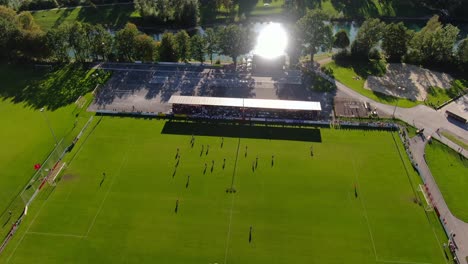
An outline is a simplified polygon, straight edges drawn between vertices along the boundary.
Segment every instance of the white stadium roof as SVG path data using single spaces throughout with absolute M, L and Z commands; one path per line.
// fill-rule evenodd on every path
M 251 108 L 270 109 L 292 110 L 311 111 L 321 111 L 321 106 L 320 102 L 303 101 L 283 100 L 255 99 L 232 98 L 218 97 L 208 97 L 186 96 L 172 96 L 169 101 L 170 104 L 200 105 L 211 106 L 218 106 L 241 107 Z
M 235 98 L 208 97 L 186 96 L 171 96 L 169 103 L 172 104 L 196 105 L 215 106 L 220 106 L 239 107 L 243 107 L 243 99 Z

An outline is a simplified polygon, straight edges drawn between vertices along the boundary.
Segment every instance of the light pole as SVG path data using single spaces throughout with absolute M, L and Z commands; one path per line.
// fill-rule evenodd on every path
M 40 111 L 42 114 L 42 115 L 46 122 L 50 130 L 56 144 L 57 146 L 58 144 L 58 142 L 55 134 L 45 113 L 44 112 L 44 108 L 41 108 Z

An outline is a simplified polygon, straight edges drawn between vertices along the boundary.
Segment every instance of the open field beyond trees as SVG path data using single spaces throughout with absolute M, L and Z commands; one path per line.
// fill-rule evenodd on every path
M 414 189 L 419 180 L 404 153 L 403 147 L 396 133 L 378 131 L 315 129 L 207 124 L 113 117 L 97 117 L 83 139 L 65 159 L 68 165 L 55 189 L 43 192 L 31 208 L 18 233 L 0 258 L 0 262 L 23 263 L 118 263 L 128 262 L 152 263 L 156 260 L 162 263 L 303 263 L 314 261 L 321 263 L 446 263 L 442 245 L 446 238 L 433 212 L 425 212 L 424 207 L 414 201 L 415 196 L 421 196 Z M 236 193 L 226 192 L 232 185 Z
M 468 196 L 466 191 L 468 187 L 468 160 L 458 153 L 438 141 L 433 140 L 432 143 L 426 146 L 426 160 L 433 175 L 452 214 L 464 221 L 468 223 Z
M 135 9 L 133 3 L 125 4 L 89 7 L 90 6 L 58 9 L 32 12 L 36 22 L 45 30 L 56 27 L 63 23 L 71 23 L 75 21 L 85 22 L 93 24 L 103 24 L 115 29 L 121 28 L 128 22 L 134 23 L 139 26 L 146 27 L 154 27 L 150 21 L 144 21 Z M 362 18 L 386 16 L 395 17 L 393 16 L 408 17 L 413 16 L 420 17 L 429 16 L 435 13 L 420 6 L 413 6 L 405 1 L 385 2 L 374 0 L 362 2 L 345 3 L 341 1 L 321 0 L 323 1 L 316 1 L 309 7 L 323 10 L 332 17 L 339 18 Z M 249 12 L 248 16 L 252 17 L 273 16 L 284 14 L 286 10 L 284 0 L 274 0 L 270 1 L 258 0 L 253 8 Z M 204 10 L 201 5 L 201 22 L 208 21 L 211 23 L 214 21 L 221 22 L 232 19 L 228 9 L 222 7 L 214 13 L 212 10 Z M 233 12 L 238 16 L 238 6 Z

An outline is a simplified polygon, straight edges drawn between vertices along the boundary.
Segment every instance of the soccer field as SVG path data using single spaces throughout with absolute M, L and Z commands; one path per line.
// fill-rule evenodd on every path
M 416 183 L 417 179 L 405 155 L 401 160 L 397 147 L 404 153 L 396 133 L 358 130 L 259 128 L 183 123 L 172 123 L 160 120 L 104 117 L 100 122 L 97 117 L 92 132 L 77 145 L 67 159 L 69 163 L 54 191 L 45 190 L 30 209 L 19 231 L 0 257 L 2 263 L 354 263 L 447 263 L 441 244 L 446 241 L 440 228 L 413 199 L 415 195 L 410 182 Z M 225 192 L 233 184 L 236 193 Z M 196 134 L 193 147 L 191 143 L 192 134 Z

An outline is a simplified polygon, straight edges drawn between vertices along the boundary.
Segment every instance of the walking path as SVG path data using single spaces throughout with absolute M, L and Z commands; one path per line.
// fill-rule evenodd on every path
M 455 217 L 450 211 L 425 160 L 425 149 L 427 141 L 418 136 L 417 136 L 410 140 L 409 148 L 413 156 L 414 162 L 416 163 L 420 173 L 433 199 L 433 204 L 438 210 L 442 220 L 445 219 L 444 226 L 448 233 L 455 234 L 454 240 L 458 248 L 455 252 L 460 263 L 468 263 L 466 258 L 468 255 L 468 224 Z
M 402 108 L 395 106 L 382 104 L 362 95 L 318 70 L 316 68 L 315 72 L 322 77 L 335 84 L 340 92 L 352 98 L 371 103 L 380 112 L 400 119 L 420 129 L 424 129 L 424 134 L 429 135 L 439 140 L 457 152 L 461 147 L 447 139 L 438 133 L 438 129 L 442 128 L 462 138 L 467 139 L 468 133 L 466 129 L 449 122 L 442 111 L 437 111 L 422 104 L 412 108 Z M 437 208 L 441 216 L 447 223 L 443 225 L 449 233 L 456 234 L 454 240 L 458 248 L 456 255 L 460 263 L 468 264 L 468 224 L 455 217 L 450 211 L 437 185 L 425 160 L 425 152 L 426 140 L 419 136 L 417 136 L 410 140 L 410 151 L 423 179 L 427 186 L 433 198 L 433 203 Z M 468 150 L 462 150 L 462 154 L 467 158 Z

